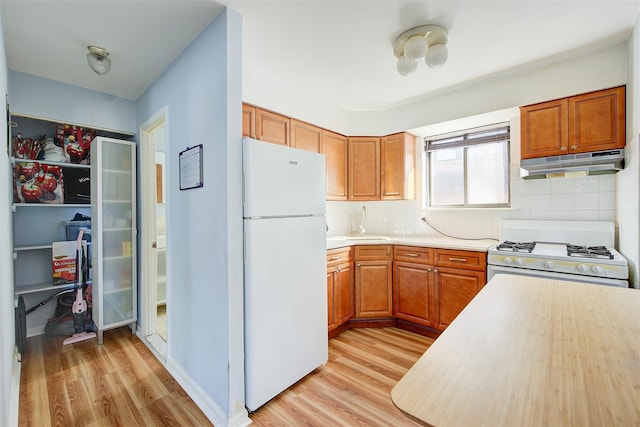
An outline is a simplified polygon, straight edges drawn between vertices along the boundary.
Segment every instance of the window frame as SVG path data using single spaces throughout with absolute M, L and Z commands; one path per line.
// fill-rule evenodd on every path
M 423 209 L 429 209 L 502 209 L 511 207 L 511 190 L 510 186 L 511 166 L 511 130 L 509 121 L 445 134 L 435 135 L 423 138 L 423 171 L 422 175 L 423 189 Z M 469 147 L 501 142 L 506 142 L 506 160 L 507 164 L 506 179 L 507 203 L 499 203 L 471 204 L 467 201 L 469 197 L 468 178 L 468 156 L 467 151 Z M 436 151 L 453 148 L 462 148 L 463 172 L 463 194 L 464 200 L 463 204 L 441 205 L 433 205 L 431 187 L 432 175 L 430 154 Z

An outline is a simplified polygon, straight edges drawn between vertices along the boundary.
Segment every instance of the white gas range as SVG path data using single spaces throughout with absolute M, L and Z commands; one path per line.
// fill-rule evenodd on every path
M 499 234 L 500 242 L 488 249 L 488 280 L 496 274 L 502 273 L 540 277 L 624 287 L 628 287 L 628 268 L 626 259 L 613 248 L 615 239 L 615 230 L 613 222 L 503 220 L 500 224 Z

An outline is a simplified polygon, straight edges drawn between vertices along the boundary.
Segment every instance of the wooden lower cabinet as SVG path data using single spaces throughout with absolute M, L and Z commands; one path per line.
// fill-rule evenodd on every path
M 330 332 L 347 323 L 346 328 L 377 324 L 396 325 L 420 333 L 436 335 L 447 327 L 476 295 L 486 283 L 486 253 L 482 252 L 395 245 L 358 245 L 351 248 L 332 249 L 328 251 L 327 287 L 328 305 L 328 328 Z
M 393 245 L 363 245 L 354 247 L 355 268 L 356 318 L 376 318 L 391 317 L 393 313 L 392 274 L 392 255 Z
M 434 271 L 435 297 L 436 305 L 436 322 L 435 327 L 443 331 L 458 315 L 475 296 L 486 283 L 485 272 L 479 271 L 437 267 Z
M 393 270 L 393 289 L 394 317 L 400 319 L 426 326 L 434 327 L 434 297 L 433 268 L 427 265 L 416 263 L 399 262 L 395 260 Z
M 342 249 L 328 251 L 327 260 L 327 282 L 328 330 L 331 331 L 352 319 L 354 315 L 354 306 L 353 265 L 350 248 L 346 250 Z

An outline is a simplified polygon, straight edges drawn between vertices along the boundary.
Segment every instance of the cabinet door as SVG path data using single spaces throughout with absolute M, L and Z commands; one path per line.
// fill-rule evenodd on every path
M 340 326 L 350 320 L 354 315 L 353 286 L 353 263 L 350 262 L 338 265 L 336 275 L 337 279 L 334 286 L 334 300 L 335 308 L 334 310 L 336 326 Z
M 317 127 L 294 119 L 290 119 L 291 139 L 291 147 L 300 149 L 317 153 L 322 153 L 322 139 L 321 137 L 322 129 Z
M 445 268 L 438 267 L 434 271 L 434 275 L 437 305 L 436 309 L 437 315 L 437 322 L 436 327 L 441 330 L 445 329 L 476 295 L 485 284 L 485 273 L 476 271 Z
M 576 153 L 623 148 L 626 142 L 625 131 L 625 86 L 585 94 L 569 98 L 569 153 Z
M 91 169 L 92 201 L 93 280 L 93 315 L 99 334 L 99 342 L 102 342 L 102 330 L 134 323 L 137 319 L 136 286 L 136 212 L 135 143 L 99 137 L 92 142 L 92 165 Z
M 399 133 L 381 138 L 381 198 L 384 200 L 390 200 L 413 199 L 415 195 L 415 136 L 405 133 Z
M 433 292 L 432 267 L 423 264 L 419 264 L 400 262 L 394 262 L 393 279 L 393 287 L 394 317 L 427 326 L 433 326 Z
M 336 328 L 335 304 L 334 303 L 334 292 L 336 277 L 335 268 L 328 268 L 327 271 L 327 293 L 328 331 L 330 331 Z
M 348 195 L 348 200 L 380 200 L 380 138 L 368 137 L 348 137 L 348 149 L 349 175 L 348 186 L 349 190 Z
M 288 117 L 257 108 L 256 109 L 256 139 L 263 141 L 288 146 L 290 145 L 290 122 Z
M 326 194 L 327 200 L 347 200 L 347 137 L 338 134 L 324 130 L 321 132 L 323 151 L 325 155 L 326 169 Z
M 254 107 L 244 104 L 243 103 L 242 116 L 242 133 L 243 137 L 256 138 L 255 123 L 255 116 L 256 110 Z
M 533 105 L 521 107 L 521 158 L 524 159 L 541 157 L 564 154 L 568 154 L 568 103 L 567 99 L 561 99 Z
M 393 309 L 392 302 L 392 261 L 356 261 L 355 283 L 356 295 L 356 317 L 361 318 L 384 317 L 388 317 L 392 316 Z

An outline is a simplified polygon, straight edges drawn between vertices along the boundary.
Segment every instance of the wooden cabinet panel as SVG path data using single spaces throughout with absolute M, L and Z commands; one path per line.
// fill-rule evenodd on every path
M 434 249 L 422 247 L 406 246 L 394 246 L 394 261 L 401 261 L 413 263 L 428 264 L 433 265 L 434 261 Z
M 354 305 L 353 268 L 353 263 L 351 262 L 338 265 L 336 273 L 336 280 L 334 284 L 333 296 L 334 306 L 334 312 L 336 327 L 341 325 L 353 318 L 355 309 Z
M 549 156 L 568 153 L 568 101 L 565 99 L 561 99 L 528 106 L 521 108 L 521 156 L 523 159 Z
M 413 135 L 406 133 L 399 133 L 380 138 L 381 149 L 381 198 L 384 200 L 392 200 L 411 199 L 415 198 L 415 149 L 416 139 Z
M 354 257 L 356 261 L 384 260 L 391 261 L 393 245 L 362 245 L 360 246 L 354 246 Z
M 393 284 L 394 317 L 427 326 L 434 326 L 433 317 L 434 310 L 432 268 L 429 266 L 421 264 L 394 261 Z
M 246 104 L 243 104 L 242 113 L 242 133 L 243 137 L 256 138 L 255 123 L 255 114 L 256 108 Z
M 331 331 L 337 327 L 336 322 L 335 310 L 334 305 L 334 293 L 335 283 L 336 279 L 335 268 L 327 268 L 327 308 L 328 330 Z
M 484 272 L 437 267 L 434 271 L 434 277 L 436 293 L 435 297 L 436 303 L 437 322 L 435 326 L 439 329 L 444 330 L 466 306 L 480 290 L 484 285 L 486 281 Z
M 626 143 L 626 135 L 625 86 L 612 88 L 527 106 L 521 107 L 521 158 L 525 159 L 623 148 Z
M 348 177 L 347 170 L 347 155 L 348 151 L 347 142 L 347 137 L 339 134 L 323 130 L 321 134 L 323 151 L 325 155 L 326 171 L 326 194 L 327 200 L 347 200 L 347 181 Z
M 352 252 L 351 248 L 339 248 L 327 251 L 327 285 L 328 319 L 328 330 L 330 331 L 347 322 L 354 316 L 354 306 L 353 265 Z
M 348 200 L 380 200 L 380 138 L 370 137 L 348 137 L 348 171 L 349 175 L 348 184 Z
M 361 318 L 384 317 L 389 317 L 393 315 L 392 294 L 392 261 L 356 261 L 355 283 L 356 295 L 356 317 Z
M 272 112 L 256 108 L 255 118 L 256 124 L 256 138 L 259 140 L 272 143 L 288 146 L 290 145 L 290 123 L 289 118 Z
M 438 266 L 463 269 L 468 269 L 480 271 L 486 271 L 486 253 L 484 252 L 437 249 L 435 252 L 435 265 Z
M 625 125 L 625 86 L 581 95 L 569 98 L 569 153 L 575 153 L 624 148 L 626 140 Z
M 292 147 L 317 153 L 322 153 L 322 139 L 321 137 L 322 129 L 318 127 L 294 119 L 290 119 L 291 145 Z

